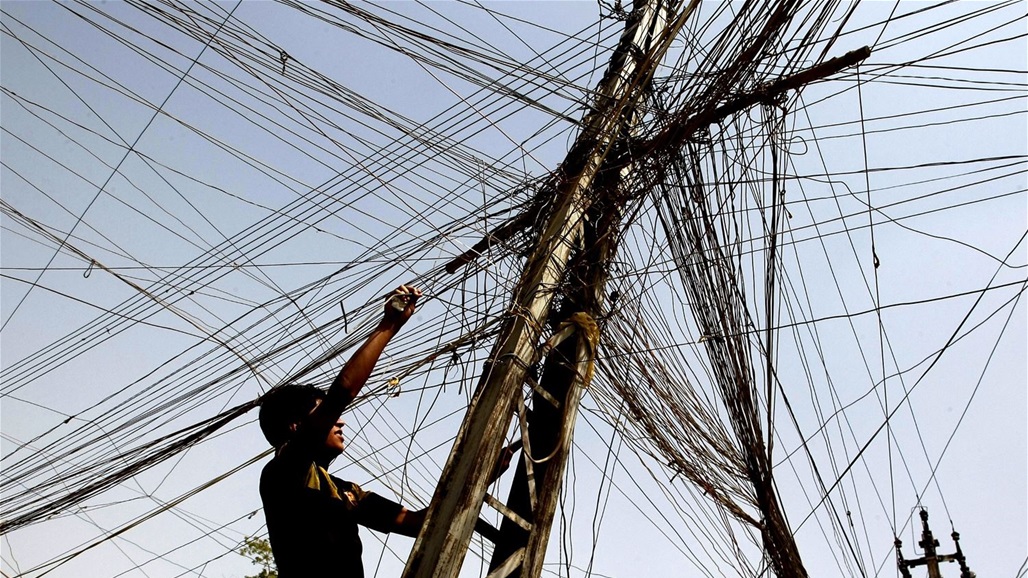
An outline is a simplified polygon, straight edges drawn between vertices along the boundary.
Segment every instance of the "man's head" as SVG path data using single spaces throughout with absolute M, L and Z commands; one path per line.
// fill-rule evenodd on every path
M 269 443 L 274 447 L 278 447 L 289 440 L 296 428 L 326 396 L 325 392 L 315 386 L 306 384 L 288 384 L 273 389 L 262 397 L 259 415 L 259 421 L 261 429 Z

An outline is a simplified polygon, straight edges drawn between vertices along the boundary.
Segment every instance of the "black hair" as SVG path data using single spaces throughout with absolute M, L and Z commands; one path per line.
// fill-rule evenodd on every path
M 261 398 L 259 416 L 259 424 L 267 440 L 272 446 L 277 447 L 289 440 L 293 433 L 290 426 L 303 420 L 315 406 L 319 400 L 323 400 L 326 396 L 326 392 L 313 385 L 307 384 L 287 384 L 272 389 Z

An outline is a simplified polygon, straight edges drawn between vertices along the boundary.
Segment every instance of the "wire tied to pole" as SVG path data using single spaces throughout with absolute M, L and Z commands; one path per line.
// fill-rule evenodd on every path
M 594 371 L 594 362 L 599 341 L 600 332 L 597 323 L 591 316 L 584 312 L 576 312 L 560 325 L 557 330 L 539 349 L 540 358 L 545 356 L 555 347 L 578 330 L 584 339 L 580 343 L 579 357 L 577 361 L 579 368 L 578 372 L 582 380 L 582 388 L 587 388 L 592 378 Z

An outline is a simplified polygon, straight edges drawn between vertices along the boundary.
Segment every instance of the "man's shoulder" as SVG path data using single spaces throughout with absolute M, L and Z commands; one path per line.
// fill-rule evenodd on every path
M 276 475 L 283 470 L 289 468 L 291 460 L 283 459 L 282 456 L 277 454 L 262 467 L 261 478 L 263 479 L 267 477 Z
M 275 490 L 275 487 L 279 485 L 282 475 L 281 462 L 277 461 L 277 456 L 264 465 L 261 472 L 259 487 L 262 498 L 266 500 L 269 492 Z
M 272 472 L 291 469 L 307 469 L 314 461 L 314 456 L 311 450 L 301 445 L 293 445 L 288 443 L 279 447 L 270 461 L 265 464 L 262 472 Z
M 300 456 L 279 452 L 263 466 L 260 478 L 260 486 L 262 494 L 272 490 L 279 490 L 284 486 L 296 485 L 305 477 L 313 462 L 309 459 L 304 459 Z

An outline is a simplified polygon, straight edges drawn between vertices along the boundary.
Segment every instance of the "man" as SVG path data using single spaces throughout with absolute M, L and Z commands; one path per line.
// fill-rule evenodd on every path
M 382 321 L 345 365 L 326 392 L 311 385 L 286 385 L 272 390 L 262 399 L 259 420 L 265 436 L 276 449 L 276 455 L 262 471 L 260 489 L 272 548 L 280 578 L 318 577 L 362 578 L 364 574 L 361 557 L 362 546 L 357 527 L 358 523 L 382 532 L 395 532 L 416 538 L 424 520 L 425 510 L 413 512 L 396 503 L 329 474 L 326 467 L 343 451 L 344 445 L 340 415 L 349 403 L 357 397 L 387 344 L 414 313 L 416 300 L 422 293 L 416 288 L 401 286 L 389 296 Z
M 276 450 L 275 456 L 262 471 L 260 488 L 271 545 L 280 578 L 319 577 L 362 578 L 364 574 L 361 557 L 362 547 L 357 526 L 362 525 L 378 531 L 416 537 L 424 522 L 426 510 L 410 511 L 399 504 L 329 474 L 327 467 L 344 450 L 342 411 L 358 395 L 388 342 L 413 315 L 420 290 L 402 285 L 389 296 L 382 321 L 345 365 L 326 393 L 313 385 L 286 385 L 272 390 L 262 398 L 259 420 L 264 435 Z M 520 442 L 505 449 L 494 469 L 493 481 L 506 469 Z M 490 531 L 486 524 L 480 523 L 479 531 Z

